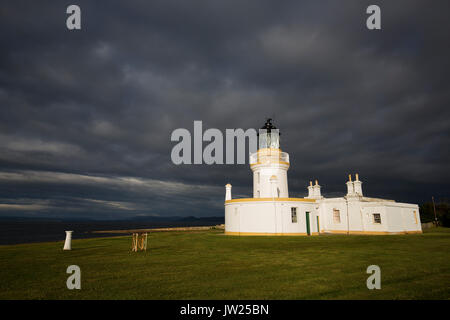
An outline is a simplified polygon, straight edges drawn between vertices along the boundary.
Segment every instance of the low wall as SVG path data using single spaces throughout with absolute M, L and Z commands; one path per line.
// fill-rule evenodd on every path
M 92 233 L 115 233 L 119 234 L 123 233 L 126 234 L 135 233 L 139 233 L 148 232 L 146 233 L 155 232 L 176 231 L 198 231 L 216 229 L 224 229 L 224 224 L 220 224 L 222 225 L 210 226 L 204 226 L 182 227 L 172 227 L 164 228 L 142 229 L 138 229 L 116 230 L 110 230 L 92 231 Z

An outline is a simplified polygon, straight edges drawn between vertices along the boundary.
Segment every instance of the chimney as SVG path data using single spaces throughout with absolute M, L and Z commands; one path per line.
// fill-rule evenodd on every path
M 320 188 L 321 188 L 319 184 L 318 185 L 318 180 L 315 180 L 315 185 L 313 187 L 313 196 L 316 198 L 321 198 L 321 193 Z
M 346 184 L 347 184 L 347 196 L 353 196 L 354 194 L 354 183 L 353 183 L 351 178 L 351 174 L 349 174 L 349 179 Z
M 313 198 L 314 194 L 313 196 L 313 185 L 311 180 L 310 183 L 308 187 L 308 198 Z
M 354 187 L 354 191 L 356 195 L 363 196 L 362 187 L 362 183 L 363 182 L 359 181 L 359 176 L 357 172 L 355 175 Z
M 232 198 L 231 192 L 232 186 L 231 184 L 228 184 L 225 186 L 226 190 L 225 201 L 233 199 Z

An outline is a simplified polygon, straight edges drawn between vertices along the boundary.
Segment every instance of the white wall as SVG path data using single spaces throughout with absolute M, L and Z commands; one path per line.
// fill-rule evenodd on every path
M 389 222 L 386 215 L 386 207 L 383 205 L 375 204 L 377 203 L 371 204 L 370 203 L 365 206 L 363 205 L 361 208 L 363 215 L 364 223 L 364 227 L 363 231 L 372 232 L 389 232 Z M 379 213 L 381 218 L 381 224 L 374 223 L 373 213 Z
M 391 201 L 369 201 L 359 197 L 351 198 L 351 196 L 347 202 L 345 198 L 324 199 L 318 202 L 320 206 L 320 215 L 323 222 L 324 231 L 329 232 L 333 232 L 346 233 L 347 231 L 359 233 L 382 233 L 386 232 L 393 233 L 417 231 L 421 231 L 420 219 L 418 206 L 413 204 L 398 203 Z M 340 212 L 341 223 L 335 223 L 333 216 L 333 209 L 338 209 Z M 381 223 L 375 223 L 373 217 L 373 213 L 379 213 L 381 218 Z M 414 217 L 414 211 L 416 211 L 417 223 Z
M 310 212 L 310 230 L 312 234 L 317 233 L 317 216 L 319 216 L 321 232 L 342 233 L 375 233 L 394 233 L 421 232 L 421 224 L 418 206 L 416 205 L 383 201 L 364 201 L 360 198 L 354 199 L 347 202 L 345 198 L 324 199 L 316 202 L 288 201 L 262 201 L 230 202 L 225 204 L 225 231 L 237 233 L 282 234 L 306 234 L 306 211 Z M 291 207 L 297 207 L 297 223 L 291 223 Z M 336 223 L 333 218 L 333 209 L 338 209 L 340 213 L 340 223 Z M 381 223 L 374 223 L 373 213 L 380 213 Z M 413 215 L 416 210 L 417 223 Z
M 347 219 L 347 206 L 345 201 L 343 201 L 343 198 L 339 198 L 335 199 L 330 199 L 319 201 L 320 210 L 320 219 L 322 222 L 322 229 L 325 231 L 337 231 L 346 232 L 348 228 Z M 333 209 L 336 209 L 340 211 L 340 223 L 335 222 L 333 216 Z
M 310 212 L 310 228 L 311 232 L 317 232 L 316 217 L 314 210 L 314 203 L 291 201 L 251 201 L 247 202 L 225 203 L 225 231 L 236 233 L 267 233 L 280 234 L 299 233 L 306 234 L 306 211 Z M 297 222 L 292 224 L 291 213 L 291 207 L 297 207 Z

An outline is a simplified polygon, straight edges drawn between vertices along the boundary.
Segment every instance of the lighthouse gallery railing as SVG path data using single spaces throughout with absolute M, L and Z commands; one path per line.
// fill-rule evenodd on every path
M 249 161 L 250 161 L 250 165 L 255 164 L 263 164 L 278 163 L 282 163 L 289 164 L 289 154 L 285 152 L 282 152 L 276 149 L 272 150 L 272 149 L 261 149 L 256 152 L 257 153 L 250 154 Z

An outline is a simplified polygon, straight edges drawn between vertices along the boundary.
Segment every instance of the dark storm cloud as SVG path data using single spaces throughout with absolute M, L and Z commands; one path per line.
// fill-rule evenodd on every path
M 139 215 L 188 215 L 207 216 L 223 214 L 224 183 L 233 183 L 233 196 L 251 195 L 251 173 L 248 166 L 212 165 L 175 166 L 170 159 L 172 130 L 185 127 L 193 133 L 193 120 L 202 120 L 204 128 L 258 128 L 267 116 L 273 116 L 282 133 L 282 148 L 290 153 L 292 164 L 289 174 L 290 195 L 303 196 L 309 179 L 318 178 L 326 195 L 344 194 L 347 173 L 359 172 L 367 195 L 417 203 L 431 198 L 449 196 L 449 161 L 449 44 L 448 1 L 376 1 L 382 11 L 382 31 L 368 31 L 365 25 L 367 1 L 143 1 L 98 3 L 93 1 L 77 1 L 82 11 L 82 31 L 67 31 L 65 24 L 67 3 L 56 1 L 3 1 L 0 7 L 0 214 L 51 215 L 106 218 Z

